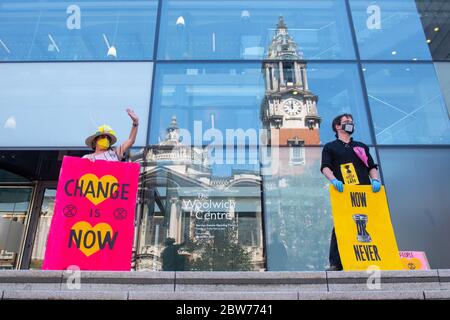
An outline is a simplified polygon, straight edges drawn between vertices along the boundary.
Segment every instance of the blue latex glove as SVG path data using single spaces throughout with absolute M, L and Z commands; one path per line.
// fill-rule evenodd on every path
M 343 192 L 344 187 L 343 182 L 335 178 L 336 179 L 334 179 L 330 181 L 333 185 L 337 191 L 342 192 Z
M 375 193 L 379 192 L 381 188 L 381 182 L 379 180 L 375 179 L 373 179 L 371 183 L 372 185 L 372 191 Z

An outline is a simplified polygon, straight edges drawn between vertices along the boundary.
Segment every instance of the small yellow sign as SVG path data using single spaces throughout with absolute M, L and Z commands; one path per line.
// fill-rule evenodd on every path
M 401 261 L 403 265 L 405 270 L 419 270 L 423 269 L 423 266 L 420 260 L 416 258 L 409 259 L 407 258 L 401 258 Z
M 370 185 L 345 185 L 342 194 L 335 190 L 333 186 L 330 186 L 330 193 L 333 217 L 338 246 L 341 259 L 344 270 L 366 270 L 371 266 L 377 266 L 382 270 L 402 270 L 403 266 L 400 257 L 389 213 L 384 187 L 377 193 L 372 192 Z
M 347 163 L 345 164 L 341 164 L 340 167 L 342 176 L 345 184 L 348 185 L 357 185 L 359 184 L 359 180 L 355 169 L 353 163 Z

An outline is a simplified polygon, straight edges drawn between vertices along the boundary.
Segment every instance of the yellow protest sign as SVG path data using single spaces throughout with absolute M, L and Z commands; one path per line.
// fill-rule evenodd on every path
M 371 266 L 377 266 L 382 270 L 401 270 L 403 269 L 391 221 L 385 193 L 384 187 L 377 193 L 372 192 L 370 185 L 344 185 L 344 190 L 341 194 L 330 184 L 330 193 L 333 218 L 340 256 L 344 270 L 366 270 Z
M 340 165 L 342 176 L 346 185 L 355 185 L 359 184 L 359 180 L 355 169 L 353 163 L 345 163 L 347 164 L 342 164 Z

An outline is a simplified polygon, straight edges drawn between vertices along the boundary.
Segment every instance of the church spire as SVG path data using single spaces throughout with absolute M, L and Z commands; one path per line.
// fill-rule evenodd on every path
M 299 60 L 303 60 L 303 53 L 298 50 L 298 46 L 294 39 L 289 35 L 287 26 L 284 20 L 283 16 L 279 16 L 276 31 L 269 49 L 268 59 L 280 59 Z
M 172 116 L 170 124 L 166 130 L 167 132 L 165 140 L 162 144 L 167 145 L 176 145 L 180 143 L 180 137 L 179 128 L 177 122 L 176 116 Z
M 278 19 L 279 19 L 277 26 L 277 30 L 286 29 L 287 32 L 287 27 L 284 21 L 284 20 L 283 16 L 280 15 Z

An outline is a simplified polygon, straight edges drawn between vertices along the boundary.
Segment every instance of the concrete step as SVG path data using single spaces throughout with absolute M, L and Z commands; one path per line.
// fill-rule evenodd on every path
M 18 270 L 0 270 L 0 289 L 1 299 L 17 299 L 86 300 L 232 300 L 312 300 L 335 299 L 347 300 L 374 299 L 450 299 L 450 270 L 417 271 L 382 271 L 377 274 L 362 272 L 85 272 Z

